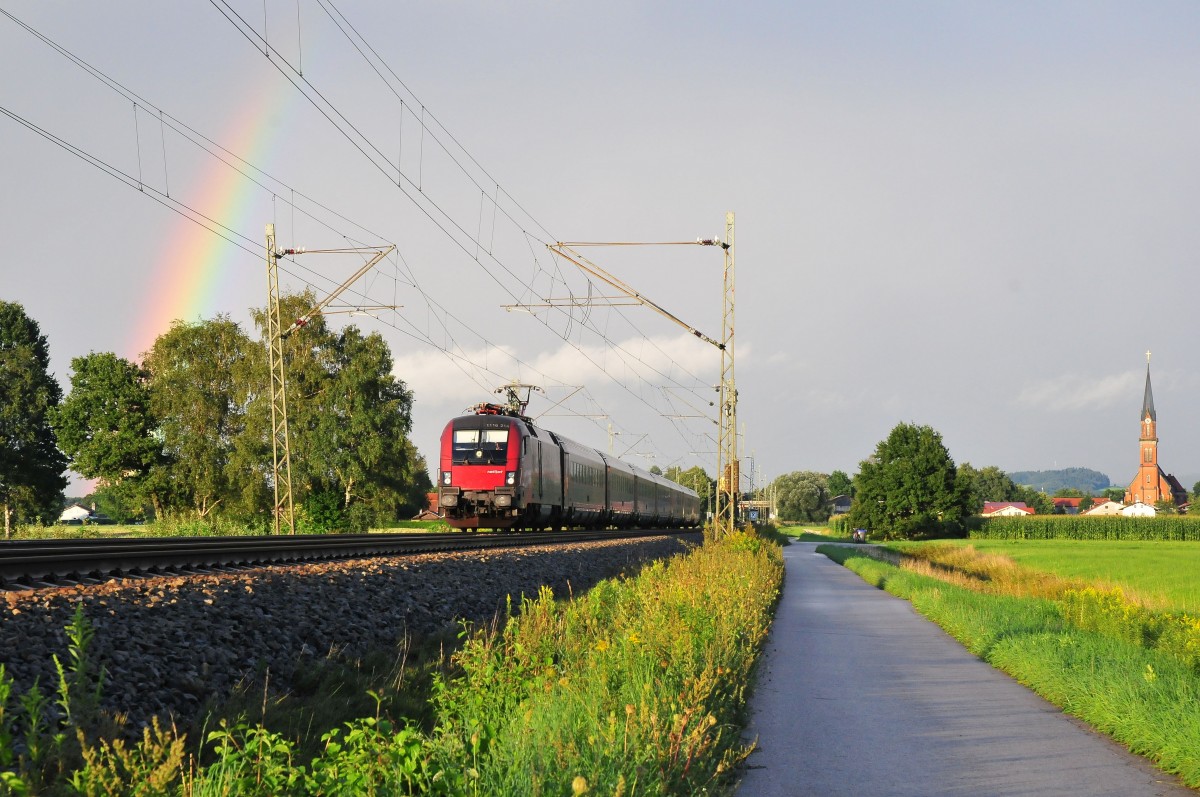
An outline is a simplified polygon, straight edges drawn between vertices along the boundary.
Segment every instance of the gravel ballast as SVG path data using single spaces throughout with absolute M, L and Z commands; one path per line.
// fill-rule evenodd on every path
M 507 600 L 536 596 L 540 587 L 549 586 L 557 597 L 582 593 L 604 578 L 633 573 L 645 563 L 681 553 L 701 539 L 699 534 L 577 543 L 542 547 L 384 557 L 254 569 L 220 574 L 118 580 L 99 585 L 4 593 L 0 601 L 0 659 L 21 694 L 37 680 L 43 694 L 53 693 L 58 682 L 52 656 L 67 663 L 67 628 L 79 603 L 95 631 L 92 656 L 106 671 L 102 706 L 127 715 L 132 728 L 148 724 L 153 715 L 190 719 L 207 700 L 228 695 L 236 685 L 256 681 L 269 672 L 273 690 L 286 691 L 295 668 L 330 655 L 357 658 L 370 651 L 393 647 L 406 637 L 419 638 L 451 628 L 461 619 L 483 623 L 506 611 Z

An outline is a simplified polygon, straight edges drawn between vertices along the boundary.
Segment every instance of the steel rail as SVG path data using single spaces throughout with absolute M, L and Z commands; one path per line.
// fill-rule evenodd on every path
M 71 539 L 0 541 L 0 590 L 24 590 L 62 585 L 54 582 L 95 583 L 116 578 L 182 574 L 208 568 L 232 568 L 390 555 L 404 555 L 440 551 L 522 547 L 611 539 L 637 538 L 682 532 L 675 530 L 602 530 L 549 533 L 433 533 L 163 538 Z

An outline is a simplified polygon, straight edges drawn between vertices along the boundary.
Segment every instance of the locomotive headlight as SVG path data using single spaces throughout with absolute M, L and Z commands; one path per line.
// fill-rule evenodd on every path
M 450 471 L 442 471 L 442 484 L 445 486 L 451 486 L 451 481 L 452 475 Z
M 512 471 L 508 471 L 506 474 L 505 481 L 506 485 L 511 486 L 515 485 L 515 478 L 516 474 Z

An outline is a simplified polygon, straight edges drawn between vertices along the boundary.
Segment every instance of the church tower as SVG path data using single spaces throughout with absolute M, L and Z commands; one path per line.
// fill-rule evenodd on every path
M 1158 441 L 1156 429 L 1156 413 L 1154 408 L 1149 365 L 1149 352 L 1147 352 L 1147 368 L 1143 403 L 1141 413 L 1141 430 L 1139 442 L 1140 450 L 1139 470 L 1137 482 L 1141 489 L 1141 502 L 1152 505 L 1165 497 L 1160 494 L 1157 452 Z M 1132 484 L 1131 491 L 1136 491 Z
M 1125 503 L 1130 504 L 1138 502 L 1151 506 L 1163 501 L 1168 501 L 1178 506 L 1186 504 L 1188 496 L 1186 491 L 1174 476 L 1165 472 L 1159 465 L 1158 456 L 1157 418 L 1153 398 L 1150 374 L 1150 352 L 1147 352 L 1147 368 L 1143 401 L 1140 415 L 1139 458 L 1138 472 L 1126 490 Z

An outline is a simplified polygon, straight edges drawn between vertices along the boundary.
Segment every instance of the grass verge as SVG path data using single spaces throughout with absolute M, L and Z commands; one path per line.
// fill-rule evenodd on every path
M 803 542 L 830 542 L 834 541 L 851 542 L 850 535 L 823 525 L 781 525 L 778 530 L 781 535 Z
M 1161 650 L 1147 648 L 1128 639 L 1078 627 L 1064 610 L 1063 603 L 1049 598 L 983 592 L 891 565 L 842 546 L 821 546 L 817 550 L 859 574 L 864 580 L 911 602 L 916 610 L 942 627 L 976 655 L 1009 674 L 1051 702 L 1087 722 L 1195 788 L 1200 786 L 1200 682 L 1196 668 Z

